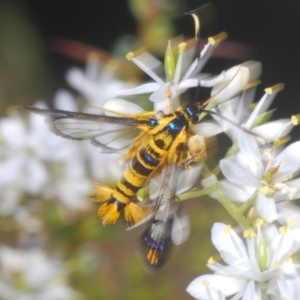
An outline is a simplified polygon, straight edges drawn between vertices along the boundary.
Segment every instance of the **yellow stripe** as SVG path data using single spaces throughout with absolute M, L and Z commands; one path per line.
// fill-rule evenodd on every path
M 149 249 L 147 255 L 147 259 L 151 265 L 156 265 L 158 262 L 158 254 L 157 250 Z
M 124 195 L 121 193 L 116 189 L 114 189 L 112 196 L 118 200 L 119 201 L 126 204 L 130 203 L 131 199 L 135 194 L 134 192 L 133 192 L 125 186 L 122 182 L 118 182 L 117 187 L 126 195 Z M 129 196 L 126 196 L 127 195 Z
M 158 160 L 161 160 L 163 156 L 164 156 L 166 152 L 165 150 L 160 148 L 156 145 L 155 141 L 159 140 L 157 139 L 151 139 L 145 149 L 151 156 Z
M 123 176 L 127 182 L 128 182 L 133 185 L 137 187 L 142 187 L 143 183 L 144 184 L 148 177 L 148 175 L 143 176 L 143 175 L 138 173 L 134 170 L 129 167 L 124 172 Z

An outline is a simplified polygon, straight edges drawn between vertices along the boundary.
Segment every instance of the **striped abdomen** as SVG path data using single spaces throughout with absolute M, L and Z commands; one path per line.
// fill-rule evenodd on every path
M 97 212 L 104 225 L 113 224 L 118 220 L 123 211 L 125 219 L 130 225 L 136 223 L 145 217 L 148 213 L 148 209 L 139 206 L 131 201 L 135 197 L 138 191 L 146 182 L 151 175 L 158 167 L 161 164 L 168 160 L 168 164 L 181 162 L 182 157 L 185 152 L 182 148 L 186 143 L 186 134 L 189 123 L 185 114 L 181 112 L 177 112 L 161 118 L 158 125 L 153 128 L 153 134 L 149 133 L 149 139 L 147 145 L 139 149 L 134 158 L 130 161 L 129 165 L 125 170 L 121 179 L 117 184 L 116 189 L 110 189 L 101 185 L 96 187 L 92 196 L 92 201 L 96 203 L 104 202 Z M 169 155 L 172 155 L 171 160 Z

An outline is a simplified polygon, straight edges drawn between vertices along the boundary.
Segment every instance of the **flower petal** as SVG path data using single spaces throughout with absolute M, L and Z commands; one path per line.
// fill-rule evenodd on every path
M 136 87 L 132 88 L 116 90 L 110 90 L 111 93 L 115 95 L 122 96 L 128 96 L 136 94 L 140 94 L 149 93 L 156 91 L 160 86 L 160 84 L 156 83 L 147 83 Z
M 261 63 L 254 61 L 250 61 L 243 64 L 234 67 L 226 71 L 226 79 L 222 82 L 213 87 L 211 93 L 212 97 L 216 98 L 219 102 L 223 102 L 230 99 L 236 95 L 236 94 L 240 93 L 247 83 L 252 82 L 257 79 L 260 75 L 261 71 Z
M 136 104 L 123 99 L 110 99 L 112 100 L 108 100 L 103 107 L 104 109 L 111 110 L 109 111 L 105 111 L 105 115 L 110 116 L 120 116 L 116 113 L 116 115 L 114 112 L 117 112 L 125 114 L 138 114 L 143 112 L 144 111 L 141 107 Z
M 253 190 L 253 192 L 250 192 L 245 189 L 242 185 L 238 185 L 231 182 L 227 180 L 220 180 L 219 183 L 222 189 L 231 201 L 244 202 L 246 202 L 255 191 L 255 187 Z
M 178 94 L 175 96 L 177 96 L 185 91 L 189 88 L 193 87 L 197 87 L 199 84 L 199 80 L 197 79 L 186 79 L 182 81 L 179 84 L 177 90 L 178 88 Z
M 194 298 L 199 299 L 225 299 L 224 296 L 227 297 L 236 293 L 241 290 L 242 290 L 246 287 L 246 283 L 244 280 L 236 278 L 219 275 L 204 275 L 195 279 L 191 282 L 187 288 L 187 292 L 191 294 Z
M 194 126 L 193 127 L 193 131 L 198 134 L 204 137 L 211 137 L 216 135 L 222 132 L 223 131 L 222 129 L 216 122 L 212 121 L 205 121 L 207 122 L 202 122 Z
M 164 80 L 157 74 L 163 74 L 163 64 L 155 57 L 149 53 L 148 52 L 144 52 L 139 55 L 133 57 L 132 60 L 137 66 L 147 74 L 155 81 L 159 84 L 164 84 Z
M 252 280 L 250 281 L 249 281 L 243 294 L 242 300 L 261 300 L 261 291 L 259 287 L 254 284 L 256 283 Z
M 77 107 L 73 95 L 69 92 L 63 89 L 56 92 L 54 100 L 54 107 L 57 109 L 65 110 L 70 111 L 76 111 L 77 109 Z
M 228 159 L 222 159 L 220 162 L 220 167 L 224 175 L 228 180 L 233 182 L 234 183 L 242 185 L 245 185 L 257 188 L 259 187 L 259 183 L 257 177 L 256 177 L 248 170 L 244 168 L 240 165 Z
M 274 180 L 278 179 L 279 176 L 284 177 L 292 174 L 298 170 L 300 166 L 300 141 L 293 143 L 284 149 L 276 158 L 274 164 L 276 165 L 280 165 L 279 171 L 278 172 L 278 176 L 274 176 Z
M 221 254 L 222 257 L 225 262 L 230 265 L 238 265 L 248 260 L 248 257 L 245 245 L 241 239 L 236 233 L 236 232 L 226 225 L 221 223 L 215 223 L 213 226 L 211 239 L 214 245 Z
M 277 214 L 276 205 L 274 199 L 271 197 L 267 197 L 261 193 L 259 192 L 257 197 L 256 204 L 257 209 L 258 213 L 262 219 L 264 219 L 266 222 L 271 223 L 277 218 Z
M 279 120 L 271 121 L 261 125 L 253 128 L 251 131 L 261 137 L 268 143 L 272 142 L 285 136 L 290 133 L 290 132 L 293 128 L 293 124 L 292 124 L 290 119 L 281 119 Z

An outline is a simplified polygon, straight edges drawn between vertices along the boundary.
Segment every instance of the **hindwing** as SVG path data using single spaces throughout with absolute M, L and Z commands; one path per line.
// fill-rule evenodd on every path
M 135 226 L 139 225 L 143 222 L 147 221 L 146 228 L 140 237 L 137 246 L 137 254 L 145 270 L 150 274 L 156 272 L 164 265 L 168 258 L 173 244 L 179 245 L 185 241 L 189 235 L 189 222 L 187 216 L 183 213 L 179 203 L 176 200 L 176 195 L 178 183 L 178 178 L 183 168 L 173 165 L 163 170 L 163 171 L 159 177 L 151 180 L 150 185 L 150 196 L 153 207 L 153 212 L 143 221 Z

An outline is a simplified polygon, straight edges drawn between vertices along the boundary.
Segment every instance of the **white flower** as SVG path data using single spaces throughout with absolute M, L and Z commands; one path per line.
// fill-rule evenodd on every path
M 88 57 L 85 71 L 74 67 L 67 72 L 66 77 L 70 85 L 84 96 L 90 105 L 92 103 L 100 107 L 108 100 L 115 97 L 115 95 L 109 91 L 114 90 L 128 88 L 131 86 L 115 77 L 115 72 L 117 64 L 117 61 L 111 60 L 105 65 L 100 68 L 100 65 L 97 59 L 97 54 L 91 53 Z
M 229 100 L 241 92 L 246 86 L 248 84 L 258 79 L 261 73 L 261 63 L 254 61 L 249 61 L 240 65 L 233 67 L 228 70 L 223 72 L 219 75 L 215 77 L 201 80 L 200 83 L 201 86 L 209 87 L 213 87 L 211 94 L 211 98 L 215 99 L 220 103 Z
M 295 247 L 293 247 L 293 241 L 289 235 L 281 235 L 273 226 L 267 227 L 263 232 L 259 226 L 256 234 L 252 229 L 244 232 L 247 237 L 243 240 L 230 227 L 220 223 L 215 223 L 212 229 L 212 242 L 219 252 L 226 265 L 216 262 L 211 258 L 208 263 L 208 266 L 215 274 L 201 276 L 193 280 L 186 290 L 196 299 L 224 299 L 227 297 L 235 295 L 232 299 L 255 300 L 267 299 L 267 296 L 280 296 L 275 299 L 282 299 L 288 295 L 294 295 L 290 299 L 299 299 L 299 286 L 296 280 L 300 278 L 296 267 L 290 260 L 290 256 L 295 253 Z M 287 290 L 291 294 L 286 294 Z
M 150 54 L 146 52 L 136 55 L 130 53 L 129 56 L 132 61 L 150 77 L 154 80 L 154 82 L 143 84 L 137 87 L 131 89 L 111 91 L 117 95 L 122 96 L 137 94 L 151 93 L 150 101 L 154 102 L 154 110 L 168 112 L 168 101 L 173 99 L 175 102 L 175 99 L 189 88 L 198 86 L 201 78 L 208 76 L 203 74 L 199 74 L 205 63 L 211 55 L 213 50 L 217 47 L 221 40 L 225 39 L 228 36 L 224 33 L 214 40 L 212 37 L 210 41 L 201 52 L 199 58 L 196 58 L 191 64 L 190 62 L 193 48 L 190 48 L 189 51 L 185 51 L 187 44 L 182 42 L 179 46 L 179 52 L 173 80 L 169 80 L 162 78 L 161 74 L 163 74 L 163 64 Z M 177 108 L 179 102 L 171 104 L 173 108 Z M 188 61 L 187 68 L 184 63 L 184 61 Z
M 87 200 L 89 194 L 92 187 L 92 182 L 88 177 L 89 174 L 95 180 L 103 182 L 107 182 L 120 177 L 122 174 L 122 169 L 118 161 L 121 155 L 116 155 L 100 153 L 99 148 L 95 148 L 87 141 L 79 143 L 75 143 L 67 140 L 72 145 L 73 153 L 69 154 L 65 162 L 62 174 L 54 179 L 52 185 L 49 185 L 45 190 L 45 196 L 49 199 L 57 197 L 62 203 L 71 208 L 83 210 L 88 208 L 90 204 Z M 78 107 L 75 100 L 71 94 L 65 90 L 57 91 L 54 101 L 55 107 L 62 110 L 73 111 L 78 111 Z M 121 99 L 112 99 L 107 101 L 104 107 L 110 110 L 127 113 L 129 107 L 133 106 L 133 110 L 137 106 Z M 86 166 L 83 165 L 83 160 L 86 161 Z M 142 111 L 141 107 L 138 111 Z M 57 139 L 61 139 L 60 137 L 56 137 Z
M 278 214 L 277 219 L 276 221 L 283 225 L 284 230 L 287 231 L 290 236 L 295 240 L 296 244 L 300 245 L 300 209 L 298 205 L 296 205 L 289 201 L 290 202 L 283 202 L 278 204 L 277 206 L 278 210 Z
M 33 195 L 42 195 L 53 198 L 54 191 L 57 198 L 77 209 L 87 208 L 86 199 L 92 185 L 91 180 L 86 179 L 86 171 L 84 163 L 85 158 L 82 145 L 76 144 L 72 141 L 55 136 L 52 132 L 50 132 L 42 117 L 34 114 L 28 114 L 28 125 L 18 116 L 0 119 L 0 134 L 3 144 L 0 155 L 1 162 L 0 167 L 0 186 L 2 191 L 0 199 L 0 206 L 2 215 L 12 214 L 21 200 L 23 192 L 27 192 Z M 69 192 L 66 192 L 59 188 L 55 187 L 55 179 L 59 183 L 63 182 L 68 177 Z M 42 103 L 37 103 L 38 107 L 46 106 Z M 76 197 L 74 195 L 76 191 L 80 191 Z
M 1 268 L 0 275 L 0 298 L 4 300 L 9 300 L 13 299 L 20 300 L 25 299 L 36 300 L 40 299 L 51 300 L 66 300 L 77 299 L 78 293 L 74 291 L 71 287 L 66 284 L 67 274 L 65 267 L 61 261 L 56 259 L 48 258 L 44 252 L 40 249 L 24 250 L 18 250 L 2 246 L 0 249 L 0 264 Z M 17 275 L 22 285 L 18 287 L 14 287 L 14 281 Z
M 49 180 L 49 173 L 45 165 L 45 160 L 50 161 L 54 161 L 60 158 L 56 155 L 57 147 L 52 148 L 56 143 L 55 138 L 52 134 L 45 131 L 39 122 L 42 122 L 38 116 L 31 115 L 29 118 L 29 124 L 27 129 L 22 119 L 16 116 L 9 118 L 4 118 L 0 120 L 0 134 L 2 141 L 0 171 L 0 184 L 1 190 L 0 203 L 1 213 L 4 215 L 12 214 L 21 199 L 21 195 L 26 192 L 36 195 L 40 193 Z
M 299 170 L 300 166 L 300 142 L 296 142 L 290 145 L 277 155 L 273 157 L 269 154 L 267 158 L 262 155 L 253 138 L 243 138 L 238 139 L 240 151 L 234 156 L 220 161 L 220 167 L 227 180 L 221 181 L 220 185 L 232 201 L 246 201 L 245 194 L 249 198 L 256 193 L 256 201 L 255 205 L 258 213 L 266 222 L 273 222 L 277 217 L 276 202 L 297 199 L 300 195 L 299 185 L 300 179 L 293 179 L 293 174 Z
M 293 124 L 291 119 L 283 119 L 261 123 L 262 121 L 270 115 L 267 111 L 279 91 L 280 91 L 284 88 L 284 84 L 279 84 L 265 89 L 265 93 L 253 110 L 249 109 L 254 99 L 255 92 L 255 88 L 247 89 L 239 96 L 220 104 L 216 110 L 220 114 L 226 118 L 243 127 L 264 139 L 265 143 L 269 143 L 279 139 L 287 135 L 293 129 Z M 233 140 L 241 133 L 241 129 L 235 126 L 220 117 L 212 115 L 214 119 L 219 123 L 226 134 Z

